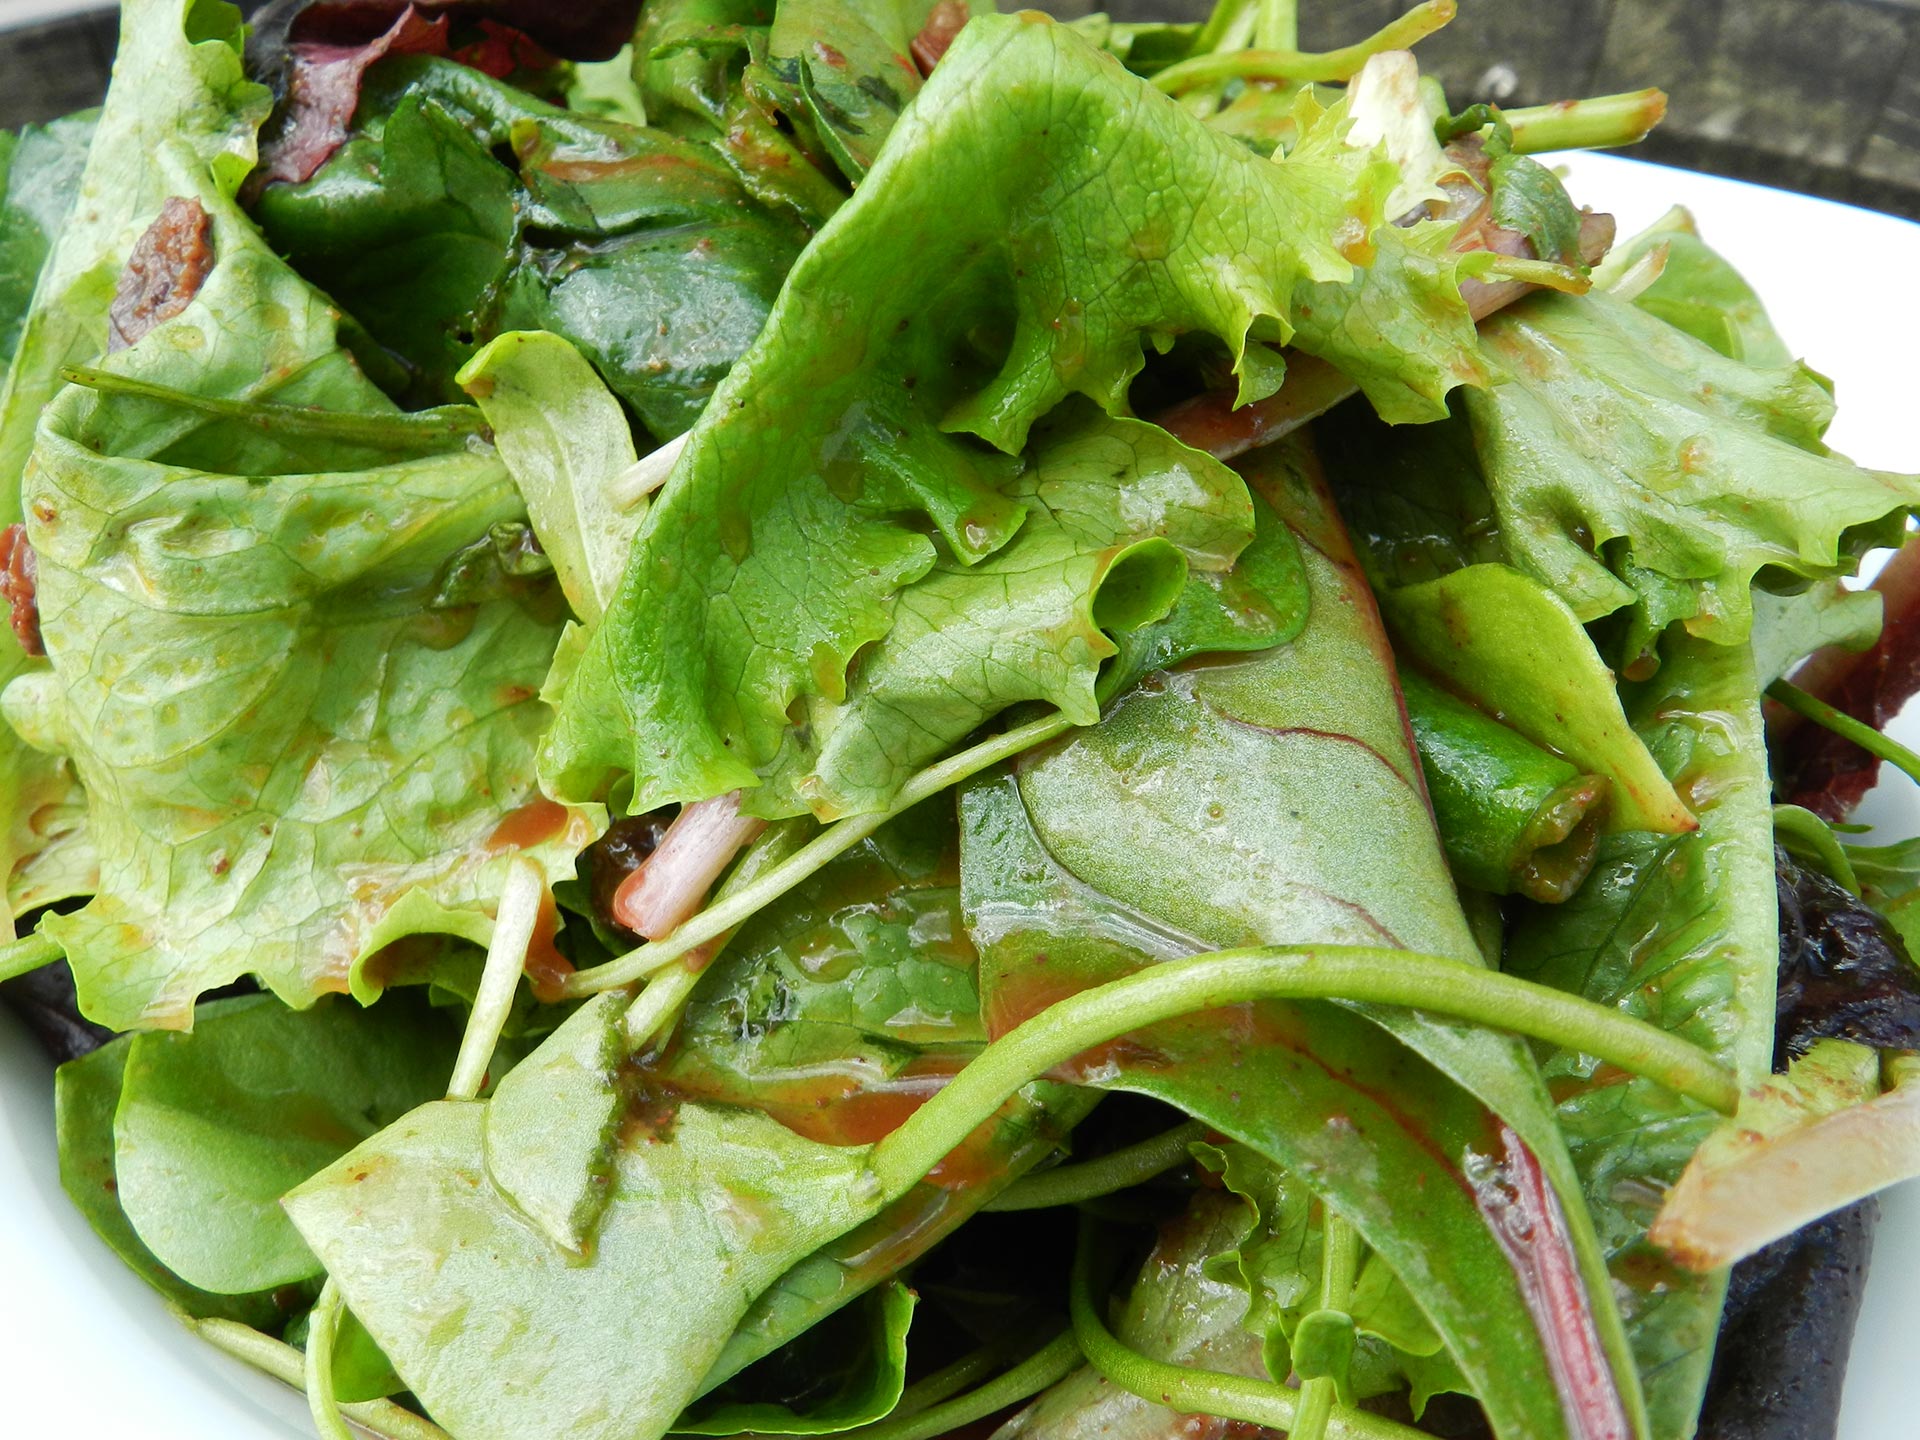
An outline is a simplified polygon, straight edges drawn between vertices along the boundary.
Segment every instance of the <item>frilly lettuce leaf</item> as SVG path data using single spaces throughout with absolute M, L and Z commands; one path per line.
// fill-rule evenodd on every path
M 1920 504 L 1920 478 L 1864 469 L 1826 450 L 1820 439 L 1834 410 L 1827 386 L 1804 366 L 1753 366 L 1730 359 L 1637 307 L 1595 292 L 1581 297 L 1541 295 L 1486 322 L 1480 333 L 1494 384 L 1466 394 L 1466 408 L 1503 542 L 1514 564 L 1557 591 L 1583 621 L 1629 609 L 1625 667 L 1630 674 L 1644 669 L 1654 640 L 1672 621 L 1717 644 L 1741 643 L 1751 632 L 1754 581 L 1789 586 L 1846 572 L 1867 546 L 1895 542 L 1909 510 Z
M 749 805 L 775 815 L 807 809 L 823 817 L 880 809 L 911 775 L 1003 708 L 1024 700 L 1049 701 L 1083 725 L 1098 720 L 1095 683 L 1101 664 L 1117 650 L 1108 632 L 1124 634 L 1164 618 L 1182 595 L 1190 570 L 1224 578 L 1253 534 L 1253 503 L 1243 482 L 1226 467 L 1148 424 L 1075 409 L 1037 431 L 1025 471 L 1002 492 L 1028 510 L 1026 519 L 1009 544 L 971 566 L 946 556 L 896 600 L 891 631 L 862 655 L 842 699 L 811 697 Z M 1275 617 L 1262 631 L 1268 644 L 1287 637 Z
M 1032 15 L 970 23 L 894 131 L 873 171 L 798 262 L 761 338 L 720 388 L 650 515 L 619 595 L 574 673 L 542 763 L 553 793 L 593 798 L 630 772 L 636 810 L 756 785 L 787 739 L 796 706 L 843 698 L 855 654 L 890 633 L 904 592 L 939 565 L 964 571 L 1008 544 L 1030 507 L 1011 490 L 1031 425 L 1075 392 L 1118 414 L 1147 344 L 1197 330 L 1219 337 L 1234 355 L 1243 399 L 1271 391 L 1281 362 L 1265 342 L 1289 339 L 1296 286 L 1349 282 L 1355 269 L 1333 242 L 1370 235 L 1396 170 L 1334 143 L 1274 164 L 1215 134 L 1067 29 Z M 1418 389 L 1423 360 L 1398 361 L 1404 382 Z
M 211 216 L 214 266 L 189 306 L 109 361 L 104 392 L 69 387 L 47 411 L 24 494 L 50 668 L 18 677 L 5 694 L 6 718 L 36 746 L 70 756 L 87 790 L 102 887 L 86 908 L 45 922 L 71 961 L 85 1012 L 114 1028 L 188 1026 L 195 995 L 250 971 L 294 1005 L 348 987 L 350 972 L 373 949 L 422 929 L 485 941 L 506 864 L 522 850 L 560 879 L 598 819 L 539 800 L 532 760 L 546 712 L 535 696 L 559 635 L 560 609 L 549 579 L 517 580 L 494 564 L 490 528 L 525 514 L 497 455 L 454 416 L 402 417 L 336 344 L 336 312 L 268 250 L 230 197 L 244 164 L 223 172 L 183 146 L 160 143 L 141 172 L 156 212 L 167 194 L 191 197 Z M 299 405 L 335 414 L 334 433 L 285 433 L 194 409 L 196 396 Z M 186 392 L 179 401 L 113 393 L 113 375 Z

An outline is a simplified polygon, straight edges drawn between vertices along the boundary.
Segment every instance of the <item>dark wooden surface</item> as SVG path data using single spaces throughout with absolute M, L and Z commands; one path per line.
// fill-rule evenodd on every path
M 1456 105 L 1486 98 L 1516 105 L 1659 84 L 1672 97 L 1668 121 L 1637 153 L 1653 159 L 1838 198 L 1920 219 L 1920 0 L 1462 0 L 1459 19 L 1418 47 L 1424 69 L 1441 77 Z M 0 32 L 0 126 L 12 127 L 95 103 L 104 88 L 113 46 L 113 13 L 107 9 L 80 18 Z M 1405 0 L 1302 0 L 1302 46 L 1316 50 L 1351 42 L 1408 7 Z M 1043 7 L 1065 17 L 1105 7 L 1119 20 L 1188 19 L 1204 16 L 1210 0 L 1052 0 Z

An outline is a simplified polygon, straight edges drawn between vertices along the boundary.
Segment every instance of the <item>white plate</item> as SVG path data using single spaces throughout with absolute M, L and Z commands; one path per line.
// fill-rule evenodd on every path
M 160 1300 L 95 1240 L 57 1185 L 48 1075 L 32 1042 L 8 1017 L 0 1025 L 0 1371 L 10 1436 L 140 1437 L 144 1440 L 282 1440 L 309 1434 L 302 1399 L 204 1346 L 171 1319 Z M 1846 206 L 1609 157 L 1580 155 L 1567 162 L 1571 188 L 1580 201 L 1616 212 L 1626 235 L 1679 202 L 1693 207 L 1705 235 L 1751 278 L 1789 341 L 1837 383 L 1842 409 L 1830 437 L 1837 448 L 1876 467 L 1920 472 L 1920 427 L 1915 424 L 1910 338 L 1920 333 L 1920 226 Z M 1920 1185 L 1889 1195 L 1845 1395 L 1838 1440 L 1900 1440 L 1914 1433 L 1920 1385 L 1906 1338 L 1920 1309 Z M 1920 831 L 1920 805 L 1905 780 L 1898 777 L 1869 800 L 1863 813 L 1894 839 Z M 1920 706 L 1894 727 L 1908 743 L 1920 744 Z

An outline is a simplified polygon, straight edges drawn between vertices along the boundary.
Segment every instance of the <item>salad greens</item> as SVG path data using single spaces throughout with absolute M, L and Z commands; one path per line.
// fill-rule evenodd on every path
M 1773 807 L 1765 694 L 1903 764 L 1911 759 L 1821 692 L 1837 650 L 1898 644 L 1901 596 L 1845 586 L 1865 550 L 1905 536 L 1920 478 L 1859 468 L 1823 444 L 1834 399 L 1681 211 L 1620 245 L 1531 153 L 1637 139 L 1659 112 L 1656 91 L 1535 112 L 1447 111 L 1407 47 L 1453 14 L 1437 0 L 1334 52 L 1301 52 L 1291 4 L 1223 0 L 1204 25 L 1059 22 L 952 0 L 597 0 L 563 16 L 519 3 L 281 3 L 252 32 L 219 0 L 126 0 L 117 76 L 102 109 L 0 139 L 1 766 L 13 939 L 0 972 L 60 1022 L 60 1179 L 98 1234 L 214 1343 L 305 1390 L 320 1432 L 466 1439 L 768 1434 L 926 1440 L 999 1416 L 998 1440 L 1172 1440 L 1198 1415 L 1315 1440 L 1486 1431 L 1509 1440 L 1682 1440 L 1703 1423 L 1730 1264 L 1920 1166 L 1914 846 L 1850 844 L 1803 804 Z

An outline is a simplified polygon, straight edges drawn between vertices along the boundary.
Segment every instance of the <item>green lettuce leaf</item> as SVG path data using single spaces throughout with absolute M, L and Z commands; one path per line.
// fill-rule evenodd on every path
M 1793 360 L 1793 353 L 1775 330 L 1761 300 L 1745 279 L 1695 232 L 1692 214 L 1678 207 L 1644 231 L 1616 247 L 1595 274 L 1596 284 L 1604 285 L 1657 248 L 1664 247 L 1667 255 L 1660 275 L 1634 299 L 1639 307 L 1728 357 L 1755 366 L 1785 366 Z
M 1574 614 L 1551 590 L 1514 568 L 1497 564 L 1471 565 L 1431 581 L 1380 590 L 1378 599 L 1399 653 L 1444 680 L 1449 687 L 1535 742 L 1612 781 L 1610 828 L 1671 833 L 1693 828 L 1691 815 L 1624 714 L 1609 671 Z
M 1625 1010 L 1703 1046 L 1749 1081 L 1767 1073 L 1771 1062 L 1778 938 L 1768 781 L 1758 693 L 1748 647 L 1670 638 L 1659 674 L 1630 698 L 1629 716 L 1665 770 L 1691 799 L 1700 827 L 1688 836 L 1618 835 L 1603 840 L 1600 859 L 1582 891 L 1558 907 L 1519 906 L 1511 915 L 1505 966 L 1511 972 Z M 1630 1338 L 1644 1378 L 1656 1437 L 1691 1434 L 1713 1352 L 1726 1276 L 1688 1275 L 1645 1239 L 1663 1195 L 1718 1119 L 1650 1083 L 1567 1051 L 1546 1060 L 1545 1073 L 1611 1267 Z
M 972 565 L 946 555 L 896 599 L 890 631 L 864 652 L 842 698 L 810 697 L 748 806 L 773 815 L 807 811 L 824 818 L 882 808 L 908 778 L 998 712 L 1021 701 L 1048 701 L 1082 725 L 1097 720 L 1096 679 L 1101 666 L 1118 648 L 1114 638 L 1164 619 L 1183 595 L 1189 572 L 1223 578 L 1253 535 L 1253 509 L 1243 482 L 1224 466 L 1144 422 L 1111 418 L 1075 404 L 1036 430 L 1024 472 L 1001 492 L 1027 513 L 1012 541 Z M 1249 645 L 1249 630 L 1271 644 L 1288 636 L 1280 624 L 1254 624 L 1233 638 Z M 1271 605 L 1258 618 L 1279 621 Z
M 756 785 L 787 739 L 793 706 L 845 695 L 854 655 L 892 630 L 900 596 L 941 562 L 966 570 L 1006 545 L 1027 515 L 1009 489 L 1032 423 L 1074 392 L 1118 413 L 1147 344 L 1197 330 L 1220 338 L 1235 357 L 1243 398 L 1268 393 L 1278 381 L 1278 355 L 1262 342 L 1287 340 L 1296 284 L 1348 282 L 1355 269 L 1331 244 L 1344 227 L 1370 232 L 1392 168 L 1337 146 L 1271 164 L 1207 129 L 1066 29 L 1031 15 L 970 23 L 899 125 L 867 180 L 800 259 L 761 338 L 720 389 L 654 506 L 607 623 L 593 637 L 568 688 L 542 767 L 556 794 L 594 797 L 629 772 L 638 810 Z
M 551 581 L 503 572 L 488 531 L 523 515 L 500 461 L 463 415 L 400 416 L 335 343 L 335 311 L 270 252 L 205 162 L 162 145 L 142 173 L 157 193 L 192 197 L 211 216 L 214 265 L 191 304 L 111 361 L 102 392 L 70 387 L 48 409 L 27 487 L 28 533 L 39 560 L 39 607 L 50 667 L 17 677 L 4 696 L 7 719 L 37 746 L 70 757 L 89 794 L 91 838 L 101 857 L 101 891 L 86 908 L 45 922 L 68 953 L 86 1013 L 117 1028 L 187 1025 L 198 993 L 252 971 L 292 1004 L 346 987 L 357 961 L 411 932 L 444 932 L 484 943 L 507 863 L 521 849 L 559 879 L 600 821 L 544 802 L 513 826 L 506 818 L 539 799 L 531 759 L 546 713 L 536 697 L 562 622 Z M 328 416 L 267 427 L 195 407 L 196 398 L 314 407 Z M 181 392 L 173 399 L 119 392 L 115 377 Z
M 100 113 L 68 217 L 41 263 L 0 396 L 0 526 L 22 520 L 20 485 L 39 420 L 61 384 L 61 367 L 94 360 L 106 350 L 108 309 L 130 250 L 168 192 L 167 167 L 195 166 L 229 194 L 253 164 L 255 130 L 267 113 L 271 95 L 246 79 L 240 62 L 240 13 L 218 0 L 152 0 L 123 10 L 114 93 Z M 0 791 L 8 821 L 1 854 L 14 912 L 90 890 L 96 879 L 92 850 L 74 817 L 84 802 L 67 761 L 31 750 L 9 729 L 0 726 Z M 0 685 L 37 666 L 28 660 L 11 630 L 0 628 Z M 78 145 L 79 133 L 66 130 L 61 142 Z
M 535 531 L 573 611 L 587 626 L 597 623 L 614 593 L 647 502 L 621 504 L 610 489 L 636 462 L 635 446 L 624 411 L 576 349 L 560 336 L 543 332 L 509 332 L 484 347 L 458 374 L 459 383 L 475 398 L 493 431 L 495 442 L 526 504 Z
M 1584 622 L 1631 607 L 1626 655 L 1637 661 L 1670 622 L 1721 645 L 1743 642 L 1751 632 L 1751 588 L 1756 578 L 1786 585 L 1848 572 L 1866 547 L 1896 540 L 1909 510 L 1920 503 L 1920 479 L 1860 468 L 1825 450 L 1820 438 L 1833 412 L 1830 394 L 1815 375 L 1798 366 L 1756 367 L 1726 358 L 1637 307 L 1591 292 L 1583 297 L 1539 295 L 1485 323 L 1480 334 L 1495 383 L 1467 395 L 1466 406 L 1503 540 L 1514 564 L 1555 590 Z

